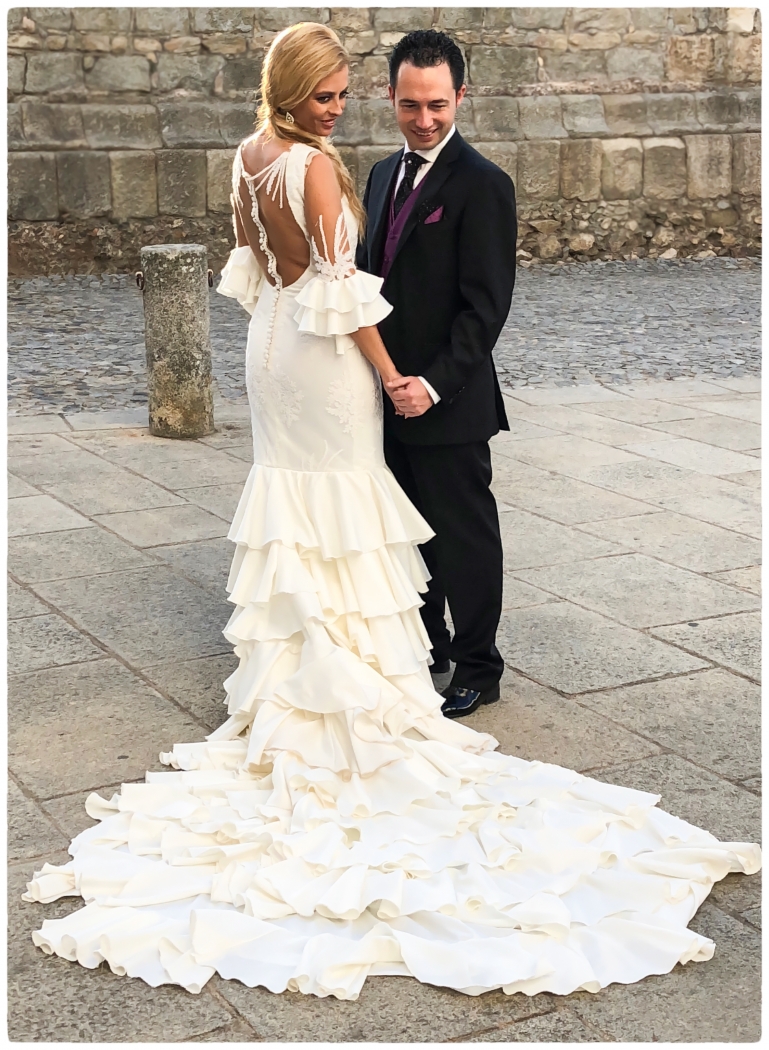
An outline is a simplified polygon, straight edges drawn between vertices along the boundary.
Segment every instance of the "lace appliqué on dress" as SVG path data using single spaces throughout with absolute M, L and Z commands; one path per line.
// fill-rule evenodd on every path
M 354 253 L 349 238 L 344 214 L 340 213 L 335 224 L 333 255 L 335 261 L 332 263 L 322 220 L 319 225 L 324 255 L 320 255 L 314 236 L 310 240 L 314 265 L 320 276 L 325 280 L 330 282 L 343 280 L 355 272 L 355 264 Z
M 331 382 L 326 403 L 326 410 L 338 419 L 344 433 L 353 433 L 356 429 L 365 427 L 373 417 L 381 425 L 383 409 L 381 386 L 377 377 L 373 378 L 370 386 L 363 390 L 360 384 L 351 384 L 344 379 L 339 378 Z
M 271 411 L 277 410 L 277 415 L 288 429 L 300 415 L 304 394 L 287 374 L 281 371 L 259 369 L 250 373 L 249 394 L 254 403 L 262 410 L 268 405 Z

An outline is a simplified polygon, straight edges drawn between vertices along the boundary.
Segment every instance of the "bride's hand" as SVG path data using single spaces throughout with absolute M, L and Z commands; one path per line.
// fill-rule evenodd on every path
M 404 378 L 399 372 L 395 371 L 385 376 L 381 376 L 383 389 L 385 390 L 393 403 L 395 414 L 402 417 L 406 417 L 406 413 L 398 407 L 393 398 L 393 392 L 391 388 L 391 384 Z

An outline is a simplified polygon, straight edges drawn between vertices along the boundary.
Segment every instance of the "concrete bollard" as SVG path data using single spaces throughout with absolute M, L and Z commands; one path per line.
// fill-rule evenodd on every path
M 197 438 L 214 432 L 211 355 L 209 332 L 209 290 L 206 247 L 198 244 L 167 244 L 142 247 L 140 255 L 142 269 L 136 277 L 144 297 L 145 339 L 148 378 L 149 428 L 152 435 L 170 438 Z

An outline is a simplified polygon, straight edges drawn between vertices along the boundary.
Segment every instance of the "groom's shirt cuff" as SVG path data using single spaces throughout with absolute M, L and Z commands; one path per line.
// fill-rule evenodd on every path
M 426 381 L 424 377 L 418 376 L 417 378 L 420 380 L 430 396 L 434 404 L 436 404 L 441 400 L 440 396 L 430 384 Z

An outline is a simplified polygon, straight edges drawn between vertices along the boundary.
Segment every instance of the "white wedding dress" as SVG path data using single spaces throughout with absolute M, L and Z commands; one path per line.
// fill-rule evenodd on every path
M 498 987 L 509 993 L 593 991 L 711 958 L 715 944 L 686 926 L 715 883 L 729 872 L 754 873 L 761 864 L 757 845 L 726 842 L 657 808 L 658 795 L 605 784 L 566 768 L 499 754 L 493 737 L 444 718 L 428 672 L 429 644 L 418 612 L 426 573 L 417 545 L 432 535 L 383 462 L 380 382 L 348 334 L 387 315 L 379 278 L 353 270 L 355 223 L 345 201 L 333 248 L 313 243 L 310 265 L 297 281 L 283 288 L 260 216 L 257 191 L 284 205 L 306 236 L 305 173 L 315 151 L 297 143 L 261 177 L 242 178 L 241 154 L 235 159 L 234 188 L 246 183 L 271 283 L 248 244 L 232 251 L 218 291 L 237 298 L 250 312 L 246 368 L 254 437 L 254 462 L 230 531 L 236 550 L 228 586 L 236 608 L 225 630 L 241 663 L 226 683 L 229 719 L 203 742 L 178 744 L 160 759 L 173 771 L 148 773 L 144 784 L 127 784 L 109 802 L 92 793 L 85 808 L 99 822 L 72 841 L 70 863 L 36 872 L 24 899 L 48 902 L 65 895 L 83 896 L 85 907 L 32 933 L 35 945 L 90 968 L 106 960 L 114 972 L 198 992 L 214 973 L 254 986 L 355 999 L 368 975 L 406 975 L 473 995 Z

